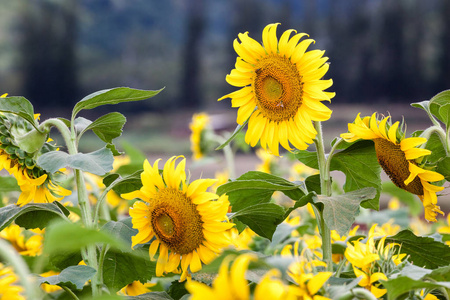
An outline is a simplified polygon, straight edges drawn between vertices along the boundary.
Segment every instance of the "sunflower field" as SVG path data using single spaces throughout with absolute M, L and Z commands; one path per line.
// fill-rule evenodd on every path
M 0 170 L 5 170 L 0 177 L 0 299 L 266 299 L 450 299 L 450 216 L 439 205 L 450 177 L 450 90 L 444 91 L 423 102 L 410 104 L 429 116 L 432 126 L 407 135 L 405 122 L 376 112 L 367 116 L 359 114 L 349 121 L 347 130 L 325 145 L 321 124 L 332 118 L 332 111 L 323 103 L 335 98 L 332 79 L 325 79 L 330 66 L 323 50 L 307 50 L 314 40 L 292 28 L 277 36 L 277 24 L 269 24 L 263 30 L 261 43 L 243 32 L 232 42 L 237 55 L 235 67 L 225 78 L 237 90 L 217 100 L 231 99 L 231 107 L 238 107 L 235 132 L 217 132 L 211 125 L 211 117 L 205 113 L 194 114 L 190 123 L 192 159 L 199 162 L 213 155 L 223 157 L 227 167 L 214 178 L 192 178 L 183 155 L 151 161 L 130 145 L 122 154 L 113 142 L 121 135 L 127 118 L 119 112 L 111 112 L 91 121 L 80 114 L 100 106 L 150 99 L 163 90 L 144 90 L 121 87 L 98 91 L 83 98 L 74 105 L 70 119 L 56 118 L 41 120 L 30 101 L 22 97 L 3 94 L 0 100 Z M 235 152 L 254 147 L 261 164 L 239 176 L 235 172 Z M 96 151 L 85 153 L 79 152 L 79 145 L 84 143 L 83 134 L 93 132 L 105 145 Z M 342 183 L 332 178 L 331 171 L 337 171 L 346 176 Z M 387 207 L 380 206 L 380 196 L 388 200 Z M 62 138 L 63 144 L 53 141 L 57 133 Z M 384 173 L 391 181 L 381 180 Z

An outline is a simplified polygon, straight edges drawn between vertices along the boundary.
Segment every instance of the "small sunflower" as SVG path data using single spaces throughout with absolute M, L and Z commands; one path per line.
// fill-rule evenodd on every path
M 161 277 L 164 273 L 177 272 L 181 262 L 181 281 L 185 280 L 189 268 L 191 272 L 199 271 L 202 267 L 202 262 L 207 264 L 219 253 L 222 248 L 230 244 L 227 232 L 235 224 L 229 223 L 226 216 L 229 206 L 227 196 L 219 196 L 214 193 L 206 192 L 207 188 L 214 184 L 215 179 L 199 179 L 186 184 L 185 157 L 175 166 L 176 160 L 181 157 L 172 157 L 166 162 L 161 176 L 158 167 L 159 160 L 155 161 L 153 168 L 146 159 L 144 163 L 144 170 L 141 176 L 143 187 L 137 191 L 122 195 L 126 199 L 140 198 L 145 202 L 137 201 L 130 209 L 129 213 L 132 218 L 133 227 L 139 230 L 138 234 L 132 237 L 132 248 L 136 245 L 151 242 L 149 251 L 150 257 L 154 257 L 159 247 L 159 255 L 156 268 L 156 275 Z
M 210 123 L 210 119 L 208 114 L 204 113 L 197 114 L 193 114 L 192 121 L 189 126 L 191 130 L 190 143 L 191 141 L 191 150 L 193 154 L 193 159 L 198 160 L 204 157 L 206 151 L 207 153 L 205 138 L 205 132 Z
M 292 29 L 285 31 L 278 41 L 276 33 L 278 23 L 266 25 L 262 34 L 263 45 L 248 36 L 247 32 L 238 34 L 240 44 L 236 38 L 233 45 L 238 56 L 235 67 L 225 79 L 228 83 L 241 89 L 221 97 L 219 101 L 226 98 L 232 98 L 232 107 L 239 107 L 237 115 L 237 123 L 241 125 L 248 119 L 248 129 L 244 140 L 253 147 L 259 142 L 264 149 L 268 149 L 275 155 L 279 156 L 279 144 L 291 152 L 291 143 L 296 149 L 304 150 L 311 144 L 317 133 L 311 121 L 324 121 L 329 119 L 332 111 L 320 102 L 329 100 L 336 94 L 324 91 L 332 85 L 332 79 L 322 80 L 328 70 L 327 57 L 323 57 L 324 51 L 318 50 L 306 51 L 310 44 L 314 43 L 314 39 L 306 39 L 298 43 L 301 38 L 308 35 L 304 33 L 295 34 L 290 38 L 291 34 L 297 32 Z
M 416 137 L 404 138 L 404 133 L 399 128 L 399 122 L 392 124 L 387 123 L 390 117 L 383 118 L 380 122 L 377 118 L 377 114 L 375 113 L 370 117 L 365 117 L 362 120 L 359 113 L 353 123 L 348 124 L 348 133 L 341 134 L 341 137 L 348 142 L 352 142 L 361 139 L 370 140 L 374 141 L 377 158 L 380 165 L 395 185 L 413 194 L 418 195 L 422 202 L 425 210 L 425 217 L 427 221 L 436 222 L 436 218 L 437 214 L 444 214 L 437 205 L 437 199 L 436 192 L 442 191 L 444 187 L 436 186 L 429 183 L 432 182 L 443 180 L 444 176 L 436 172 L 424 168 L 422 163 L 424 157 L 431 154 L 430 150 L 416 147 L 427 142 L 426 138 L 420 137 Z
M 257 300 L 270 299 L 278 300 L 293 299 L 297 299 L 291 286 L 285 285 L 280 279 L 281 275 L 278 269 L 272 269 L 267 272 L 255 288 L 253 297 L 251 297 L 251 293 L 248 282 L 245 278 L 245 274 L 251 261 L 256 260 L 256 256 L 249 254 L 242 254 L 236 258 L 232 256 L 226 256 L 222 263 L 218 274 L 211 287 L 199 282 L 190 280 L 185 284 L 186 288 L 191 294 L 190 300 L 203 299 L 232 300 L 235 299 L 246 300 L 253 299 Z M 230 270 L 229 266 L 231 261 L 234 261 Z
M 34 256 L 42 254 L 43 240 L 43 235 L 40 233 L 35 234 L 31 234 L 31 230 L 25 232 L 21 227 L 15 224 L 11 224 L 0 232 L 0 237 L 10 242 L 11 244 L 18 253 L 25 256 Z
M 151 288 L 155 286 L 157 284 L 155 283 L 149 283 L 151 282 L 146 283 L 142 283 L 139 281 L 135 281 L 122 288 L 121 291 L 117 294 L 121 294 L 129 296 L 136 296 L 147 293 L 151 292 Z

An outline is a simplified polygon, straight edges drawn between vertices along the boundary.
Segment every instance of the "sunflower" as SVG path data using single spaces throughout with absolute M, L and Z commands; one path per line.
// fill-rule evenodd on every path
M 222 248 L 230 244 L 227 232 L 234 224 L 228 222 L 226 215 L 229 205 L 227 196 L 219 196 L 214 193 L 206 192 L 207 188 L 214 184 L 215 179 L 199 179 L 186 184 L 185 164 L 187 160 L 180 156 L 171 158 L 166 162 L 161 176 L 158 167 L 159 160 L 155 161 L 153 168 L 146 159 L 144 163 L 144 170 L 141 176 L 143 186 L 140 190 L 122 195 L 126 199 L 140 198 L 145 202 L 137 201 L 130 209 L 129 213 L 132 218 L 133 228 L 139 229 L 137 235 L 132 237 L 132 248 L 136 245 L 151 242 L 149 250 L 150 258 L 154 257 L 159 247 L 159 255 L 156 268 L 156 275 L 162 277 L 163 273 L 178 272 L 178 268 L 181 262 L 182 273 L 180 280 L 185 280 L 189 268 L 192 273 L 202 269 L 202 262 L 208 264 L 220 252 Z M 183 159 L 176 165 L 176 160 L 181 157 Z
M 151 292 L 151 288 L 155 286 L 157 284 L 155 283 L 149 283 L 151 282 L 146 283 L 142 283 L 139 281 L 133 281 L 133 282 L 129 284 L 122 288 L 120 292 L 117 294 L 121 294 L 129 296 L 136 296 L 147 293 Z
M 314 39 L 306 39 L 298 43 L 301 38 L 308 35 L 304 33 L 295 34 L 290 38 L 291 33 L 297 33 L 292 29 L 285 31 L 278 41 L 276 33 L 278 23 L 267 25 L 264 29 L 262 35 L 263 46 L 249 36 L 247 32 L 238 34 L 239 41 L 235 39 L 233 45 L 238 56 L 235 67 L 226 78 L 227 83 L 242 88 L 218 99 L 232 98 L 232 107 L 239 107 L 237 115 L 237 123 L 241 125 L 248 119 L 248 129 L 245 136 L 245 142 L 254 147 L 259 140 L 262 147 L 269 150 L 275 155 L 279 155 L 279 144 L 286 149 L 291 151 L 290 143 L 297 149 L 304 150 L 312 143 L 317 133 L 311 121 L 324 121 L 329 119 L 332 111 L 320 101 L 329 101 L 336 93 L 323 92 L 333 84 L 331 79 L 321 80 L 328 70 L 327 57 L 323 57 L 324 51 L 318 50 L 306 51 L 310 44 L 314 43 Z
M 33 234 L 30 237 L 31 230 L 25 232 L 21 227 L 15 224 L 11 224 L 0 232 L 0 237 L 10 242 L 13 247 L 19 254 L 27 256 L 34 256 L 42 254 L 43 236 L 41 233 Z
M 0 299 L 24 300 L 26 299 L 21 293 L 25 291 L 22 286 L 17 285 L 19 281 L 18 275 L 16 275 L 11 267 L 8 267 L 0 263 Z
M 197 114 L 193 114 L 192 121 L 189 126 L 191 130 L 190 143 L 191 141 L 191 150 L 193 154 L 193 159 L 196 160 L 203 158 L 208 149 L 206 149 L 207 147 L 205 139 L 205 132 L 210 123 L 210 119 L 208 114 L 204 113 Z
M 29 153 L 21 149 L 16 141 L 16 135 L 20 136 L 24 135 L 33 129 L 31 125 L 16 115 L 5 113 L 0 113 L 0 171 L 4 169 L 16 178 L 18 184 L 22 192 L 17 202 L 18 205 L 22 206 L 32 201 L 36 203 L 49 203 L 62 198 L 71 194 L 71 191 L 65 189 L 52 181 L 48 173 L 36 165 L 36 157 L 41 153 Z M 50 138 L 39 151 L 49 151 L 56 147 L 48 142 L 52 141 Z M 35 119 L 39 119 L 39 114 L 35 114 Z M 8 94 L 4 94 L 0 97 L 4 98 Z
M 399 121 L 391 125 L 388 121 L 390 117 L 386 117 L 379 121 L 376 112 L 370 117 L 361 118 L 359 113 L 354 122 L 348 124 L 348 133 L 341 134 L 341 137 L 348 142 L 353 142 L 360 139 L 370 140 L 374 141 L 377 158 L 380 165 L 396 186 L 409 192 L 418 195 L 423 204 L 425 211 L 425 217 L 427 221 L 436 222 L 436 218 L 437 214 L 444 214 L 437 205 L 437 199 L 436 192 L 442 191 L 444 187 L 436 186 L 429 183 L 432 182 L 443 180 L 444 176 L 436 172 L 424 168 L 424 157 L 431 154 L 430 150 L 416 147 L 427 142 L 427 139 L 422 137 L 415 137 L 405 138 L 404 133 L 399 128 Z
M 273 269 L 268 271 L 257 285 L 254 291 L 253 297 L 250 296 L 251 292 L 247 281 L 245 278 L 245 274 L 251 261 L 256 260 L 256 256 L 249 254 L 242 254 L 236 258 L 233 256 L 227 256 L 221 264 L 219 272 L 211 287 L 199 282 L 188 280 L 185 286 L 191 295 L 191 300 L 202 299 L 207 299 L 230 300 L 236 299 L 245 300 L 253 299 L 257 300 L 268 299 L 296 299 L 292 287 L 285 285 L 280 279 L 281 275 L 278 269 Z M 230 261 L 234 261 L 230 271 L 229 269 Z

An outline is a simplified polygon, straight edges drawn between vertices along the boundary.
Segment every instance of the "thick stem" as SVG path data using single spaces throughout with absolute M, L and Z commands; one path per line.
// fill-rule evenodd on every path
M 78 202 L 80 206 L 82 222 L 86 228 L 96 228 L 97 223 L 93 223 L 92 213 L 85 182 L 82 170 L 74 169 L 77 188 Z M 70 155 L 74 155 L 78 153 L 76 135 L 74 127 L 72 122 L 70 131 L 65 123 L 58 119 L 53 118 L 45 121 L 40 126 L 43 131 L 44 130 L 49 131 L 52 126 L 56 127 L 60 132 L 65 142 Z M 86 250 L 87 255 L 83 255 L 83 258 L 87 264 L 94 269 L 98 270 L 97 254 L 95 245 L 89 245 Z M 92 291 L 94 296 L 99 295 L 101 290 L 100 288 L 102 283 L 98 281 L 98 276 L 97 274 L 91 279 Z
M 338 298 L 336 299 L 341 300 L 350 300 L 355 298 L 359 299 L 372 300 L 376 300 L 377 298 L 369 291 L 363 288 L 355 288 L 345 293 Z
M 26 299 L 42 299 L 42 295 L 37 285 L 33 282 L 31 274 L 29 269 L 27 265 L 20 255 L 19 255 L 11 245 L 4 240 L 0 238 L 0 256 L 5 261 L 9 262 L 13 268 L 15 274 L 17 274 L 20 280 L 20 285 L 24 288 L 26 295 Z
M 314 141 L 316 146 L 320 176 L 321 190 L 321 194 L 325 196 L 331 196 L 331 185 L 330 172 L 328 167 L 327 169 L 327 161 L 325 153 L 325 149 L 323 140 L 322 127 L 320 122 L 314 122 L 314 125 L 317 132 L 317 135 Z M 319 224 L 319 228 L 322 239 L 322 243 L 323 259 L 327 266 L 327 271 L 333 271 L 332 257 L 331 236 L 331 232 L 325 221 L 323 217 L 323 213 L 321 210 L 316 216 Z
M 428 141 L 431 136 L 434 133 L 438 134 L 439 137 L 444 146 L 445 152 L 446 150 L 446 155 L 449 155 L 450 151 L 449 134 L 450 127 L 449 129 L 448 127 L 446 132 L 439 126 L 432 126 L 423 131 L 423 133 L 419 136 L 426 138 Z

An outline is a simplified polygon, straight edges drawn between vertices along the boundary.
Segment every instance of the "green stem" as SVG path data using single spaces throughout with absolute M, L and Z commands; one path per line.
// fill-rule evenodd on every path
M 369 291 L 363 288 L 355 288 L 345 293 L 338 298 L 336 299 L 341 300 L 350 300 L 355 298 L 356 297 L 358 299 L 373 300 L 377 300 L 377 298 Z
M 449 155 L 450 151 L 449 134 L 449 128 L 445 131 L 439 126 L 432 126 L 423 131 L 423 133 L 419 136 L 426 138 L 428 141 L 429 139 L 433 133 L 436 133 L 439 137 L 444 146 L 445 152 L 446 150 L 446 155 Z
M 66 286 L 62 286 L 63 289 L 75 300 L 79 300 L 79 298 L 75 295 L 77 294 L 74 294 L 72 290 L 71 290 L 67 287 Z
M 314 125 L 317 132 L 317 136 L 314 140 L 316 146 L 318 159 L 318 163 L 320 175 L 321 190 L 321 194 L 325 196 L 331 196 L 331 181 L 329 167 L 327 169 L 327 159 L 325 154 L 325 150 L 322 131 L 322 127 L 320 122 L 314 122 Z M 327 271 L 333 271 L 332 258 L 331 236 L 331 232 L 325 221 L 323 217 L 323 211 L 320 211 L 316 216 L 319 224 L 319 228 L 322 239 L 322 243 L 323 259 L 327 266 Z
M 99 264 L 99 270 L 98 272 L 100 281 L 103 282 L 103 269 L 104 261 L 106 254 L 109 249 L 109 245 L 105 244 L 103 244 L 102 249 L 101 253 L 100 251 Z
M 113 183 L 107 187 L 102 193 L 98 199 L 97 202 L 95 209 L 94 218 L 94 223 L 97 224 L 99 219 L 100 213 L 100 209 L 104 207 L 105 200 L 109 191 L 114 187 L 114 183 Z M 108 211 L 108 216 L 110 219 L 109 213 Z
M 96 228 L 97 223 L 93 223 L 92 213 L 85 182 L 82 170 L 74 169 L 77 189 L 78 201 L 81 212 L 81 218 L 85 227 L 88 228 Z M 72 121 L 71 126 L 71 130 L 67 127 L 65 123 L 58 119 L 52 118 L 41 123 L 40 128 L 43 130 L 49 131 L 52 126 L 56 127 L 60 132 L 65 142 L 70 155 L 74 155 L 78 153 L 75 129 Z M 83 258 L 88 266 L 98 270 L 97 257 L 96 249 L 95 245 L 91 245 L 86 248 L 87 255 L 83 255 Z M 94 296 L 101 294 L 101 288 L 102 283 L 98 281 L 98 276 L 96 273 L 91 280 L 92 292 Z
M 229 144 L 223 148 L 224 155 L 226 160 L 227 167 L 229 175 L 229 178 L 235 178 L 236 174 L 235 171 L 234 158 L 234 154 Z
M 42 295 L 39 288 L 35 284 L 32 279 L 30 271 L 27 265 L 23 259 L 15 250 L 9 243 L 2 239 L 0 239 L 0 257 L 2 257 L 4 261 L 8 261 L 11 265 L 13 267 L 14 273 L 18 275 L 22 287 L 23 287 L 26 294 L 26 299 L 42 299 Z

